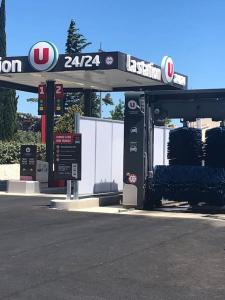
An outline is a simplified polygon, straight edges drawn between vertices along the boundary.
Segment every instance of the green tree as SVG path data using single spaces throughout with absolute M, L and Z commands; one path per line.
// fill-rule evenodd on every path
M 168 118 L 166 118 L 165 121 L 165 125 L 168 126 L 172 125 L 172 120 Z
M 5 102 L 4 107 L 4 128 L 5 132 L 4 137 L 5 140 L 11 140 L 16 132 L 17 130 L 17 105 L 18 97 L 16 97 L 16 91 L 14 90 L 6 90 Z
M 3 140 L 9 140 L 12 138 L 16 131 L 17 126 L 16 121 L 17 101 L 16 94 L 15 90 L 12 90 L 0 88 L 0 139 Z M 0 57 L 5 57 L 6 55 L 6 36 L 5 27 L 6 23 L 5 10 L 5 0 L 2 0 L 0 10 Z
M 0 9 L 0 56 L 2 57 L 6 56 L 6 36 L 5 27 L 6 23 L 5 10 L 5 0 L 1 0 L 3 1 L 0 1 L 1 4 Z
M 65 51 L 65 53 L 71 55 L 77 53 L 81 53 L 85 48 L 91 44 L 91 43 L 86 41 L 88 40 L 80 33 L 79 34 L 79 30 L 76 26 L 76 24 L 74 20 L 72 19 L 69 26 L 68 30 L 67 39 L 65 46 L 66 46 Z M 70 95 L 67 95 L 67 99 L 69 97 L 76 99 L 76 98 L 80 99 L 80 101 L 79 105 L 82 111 L 85 111 L 84 106 L 84 100 L 83 93 L 79 92 L 75 93 L 70 93 Z
M 67 41 L 66 44 L 66 54 L 82 53 L 81 52 L 88 46 L 92 44 L 91 43 L 86 41 L 88 40 L 80 33 L 79 34 L 79 30 L 76 26 L 76 24 L 74 20 L 72 19 L 69 26 L 68 31 Z
M 73 106 L 69 108 L 67 112 L 58 118 L 55 123 L 54 131 L 58 133 L 70 133 L 74 132 L 74 115 L 77 111 L 78 112 L 82 115 L 82 112 L 79 105 L 73 105 Z
M 65 45 L 66 45 L 65 53 L 71 55 L 76 53 L 80 53 L 87 47 L 92 44 L 79 32 L 79 30 L 76 25 L 76 22 L 72 19 L 69 26 L 68 31 L 67 40 Z M 101 108 L 100 97 L 93 91 L 90 96 L 91 106 L 91 116 L 94 117 L 100 117 L 101 114 L 100 110 Z M 80 98 L 80 107 L 83 113 L 85 111 L 84 102 L 84 97 L 83 93 L 76 93 L 77 97 Z M 106 101 L 108 101 L 107 97 L 102 99 L 103 104 L 113 104 Z
M 0 8 L 0 57 L 5 57 L 6 55 L 6 41 L 5 22 L 5 1 L 3 0 L 2 1 Z M 0 88 L 0 140 L 4 138 L 4 131 L 5 133 L 4 126 L 4 107 L 6 90 L 2 88 Z
M 118 104 L 116 105 L 115 105 L 114 109 L 110 111 L 111 118 L 115 120 L 124 120 L 124 102 L 120 99 Z
M 95 92 L 91 92 L 90 94 L 91 110 L 91 117 L 100 118 L 101 114 L 100 112 L 101 108 L 101 103 L 100 96 Z M 81 109 L 83 113 L 85 111 L 84 104 L 84 97 L 82 94 L 81 99 Z

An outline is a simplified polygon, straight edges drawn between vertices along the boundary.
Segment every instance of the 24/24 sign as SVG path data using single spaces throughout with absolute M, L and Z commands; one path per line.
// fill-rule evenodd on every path
M 64 67 L 69 69 L 70 68 L 81 68 L 85 67 L 86 68 L 99 66 L 100 64 L 100 60 L 99 55 L 92 56 L 90 55 L 82 55 L 78 56 L 75 56 L 74 58 L 70 56 L 66 56 L 65 59 L 66 60 L 65 65 Z

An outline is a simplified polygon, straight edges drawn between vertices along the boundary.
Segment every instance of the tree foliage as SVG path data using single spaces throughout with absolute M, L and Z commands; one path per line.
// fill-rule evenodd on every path
M 5 57 L 6 55 L 6 36 L 5 27 L 6 23 L 5 10 L 5 0 L 2 0 L 0 10 L 0 57 Z
M 20 148 L 23 143 L 21 143 L 17 141 L 4 142 L 0 141 L 0 164 L 10 164 L 19 163 L 20 159 Z M 46 150 L 45 145 L 39 144 L 37 144 L 37 158 L 41 160 L 45 160 Z M 34 143 L 30 143 L 30 142 L 27 144 L 36 144 Z
M 66 44 L 66 54 L 68 54 L 81 53 L 87 46 L 91 45 L 91 43 L 86 41 L 88 40 L 80 33 L 79 34 L 79 30 L 76 26 L 76 24 L 74 20 L 72 19 L 69 26 L 68 31 L 67 39 Z
M 114 109 L 110 111 L 111 118 L 115 120 L 124 120 L 124 102 L 120 99 L 118 104 L 116 105 L 115 105 Z
M 81 109 L 79 105 L 74 105 L 68 109 L 67 113 L 64 114 L 57 119 L 55 123 L 54 131 L 58 133 L 70 133 L 74 132 L 74 116 L 76 112 L 79 112 L 82 116 L 82 112 Z
M 9 140 L 12 138 L 16 131 L 17 127 L 16 116 L 17 106 L 17 102 L 16 91 L 2 88 L 0 88 L 0 140 Z M 5 12 L 5 0 L 2 0 L 0 10 L 0 57 L 5 57 L 6 55 L 6 38 L 5 25 L 6 21 Z
M 79 30 L 76 25 L 76 22 L 72 19 L 69 26 L 68 31 L 66 45 L 65 53 L 71 55 L 77 53 L 81 53 L 84 49 L 90 45 L 91 45 L 91 42 L 88 42 L 84 35 L 79 32 Z M 101 107 L 101 101 L 99 96 L 93 91 L 90 96 L 91 108 L 91 115 L 89 116 L 96 117 L 100 117 L 101 113 L 100 111 Z M 82 112 L 86 112 L 84 105 L 84 97 L 83 93 L 78 92 L 78 93 L 71 94 L 71 98 L 72 97 L 76 94 L 79 99 L 80 97 L 80 102 L 79 104 L 82 111 Z M 112 104 L 112 100 L 110 103 L 110 97 L 106 97 L 101 100 L 105 104 Z
M 165 121 L 165 125 L 168 126 L 172 125 L 172 120 L 168 118 L 166 118 Z
M 41 118 L 36 116 L 34 116 L 28 113 L 17 113 L 17 129 L 20 130 L 25 131 L 29 131 L 36 132 L 41 131 Z
M 41 132 L 37 132 L 27 131 L 18 130 L 14 136 L 12 140 L 18 143 L 25 144 L 37 144 L 41 143 Z

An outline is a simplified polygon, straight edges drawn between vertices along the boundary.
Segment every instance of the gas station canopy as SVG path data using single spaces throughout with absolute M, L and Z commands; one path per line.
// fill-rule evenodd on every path
M 26 91 L 37 92 L 37 87 L 40 83 L 53 80 L 57 83 L 62 83 L 65 90 L 70 90 L 77 89 L 81 90 L 88 89 L 99 91 L 117 91 L 167 89 L 187 89 L 187 76 L 174 72 L 173 60 L 169 57 L 164 57 L 161 67 L 156 65 L 120 52 L 110 52 L 82 53 L 69 55 L 65 54 L 58 55 L 58 50 L 54 45 L 48 42 L 39 42 L 32 47 L 28 56 L 8 57 L 0 58 L 0 86 Z

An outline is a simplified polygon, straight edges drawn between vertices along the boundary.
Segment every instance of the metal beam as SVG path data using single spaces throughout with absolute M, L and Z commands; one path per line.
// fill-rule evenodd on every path
M 3 87 L 9 89 L 13 89 L 26 92 L 36 93 L 38 92 L 38 88 L 36 87 L 25 85 L 14 82 L 2 81 L 0 79 L 0 87 Z
M 211 118 L 216 121 L 220 121 L 225 119 L 225 89 L 204 89 L 200 90 L 174 91 L 161 91 L 147 92 L 149 98 L 149 102 L 154 108 L 154 118 L 156 122 L 163 119 L 168 118 L 182 118 L 188 121 L 194 121 L 198 118 Z

